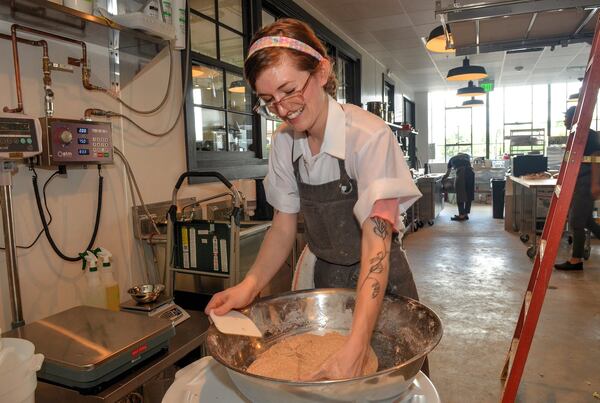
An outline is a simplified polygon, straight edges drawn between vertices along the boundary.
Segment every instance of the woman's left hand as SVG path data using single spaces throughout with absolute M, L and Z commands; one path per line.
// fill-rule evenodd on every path
M 346 342 L 339 351 L 335 353 L 326 360 L 320 369 L 311 374 L 307 374 L 305 381 L 314 381 L 330 379 L 343 379 L 361 376 L 368 357 L 369 348 L 368 344 L 359 343 L 350 338 Z

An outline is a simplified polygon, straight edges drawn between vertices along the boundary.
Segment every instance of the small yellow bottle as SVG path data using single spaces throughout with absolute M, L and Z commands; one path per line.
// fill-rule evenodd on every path
M 101 271 L 102 281 L 105 290 L 106 300 L 106 308 L 113 311 L 119 311 L 120 307 L 120 295 L 119 286 L 113 274 L 113 270 L 110 259 L 112 258 L 112 254 L 104 248 L 100 247 L 97 254 L 102 260 L 102 267 Z

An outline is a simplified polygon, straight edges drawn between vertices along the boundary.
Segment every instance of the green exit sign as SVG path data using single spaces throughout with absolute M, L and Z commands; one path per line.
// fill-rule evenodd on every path
M 483 80 L 479 81 L 479 86 L 483 88 L 485 92 L 489 92 L 493 91 L 494 87 L 494 81 L 492 80 Z

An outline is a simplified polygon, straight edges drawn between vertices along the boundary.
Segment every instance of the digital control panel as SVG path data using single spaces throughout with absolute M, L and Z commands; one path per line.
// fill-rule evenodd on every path
M 42 118 L 41 122 L 43 130 L 44 143 L 48 148 L 42 153 L 41 165 L 52 167 L 62 165 L 108 164 L 113 162 L 113 152 L 111 123 L 105 122 L 98 122 L 50 118 Z
M 21 159 L 31 157 L 40 153 L 41 149 L 41 129 L 38 121 L 34 118 L 19 114 L 0 114 L 0 159 Z

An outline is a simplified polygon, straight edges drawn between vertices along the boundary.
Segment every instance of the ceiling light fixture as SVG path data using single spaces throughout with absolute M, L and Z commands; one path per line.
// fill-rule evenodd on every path
M 244 93 L 246 92 L 246 88 L 245 83 L 243 80 L 237 80 L 232 82 L 231 81 L 230 87 L 229 85 L 228 91 L 232 93 Z
M 192 77 L 194 78 L 198 78 L 203 77 L 207 74 L 206 73 L 202 67 L 198 66 L 192 66 Z
M 469 81 L 467 87 L 464 87 L 457 90 L 457 96 L 473 97 L 478 96 L 485 95 L 485 91 L 482 87 L 474 85 L 473 81 Z
M 425 45 L 428 50 L 432 52 L 441 53 L 455 53 L 455 49 L 452 48 L 454 44 L 450 27 L 447 23 L 445 31 L 443 25 L 438 26 L 431 31 L 428 37 Z
M 484 67 L 480 66 L 471 66 L 467 57 L 463 61 L 463 65 L 459 67 L 449 70 L 447 77 L 447 81 L 458 81 L 479 80 L 487 77 L 488 75 Z
M 578 102 L 579 96 L 580 95 L 578 91 L 577 93 L 570 94 L 568 98 L 567 102 Z
M 472 99 L 464 101 L 462 105 L 464 107 L 475 107 L 484 105 L 484 101 L 482 100 L 476 99 L 473 97 L 470 98 Z

